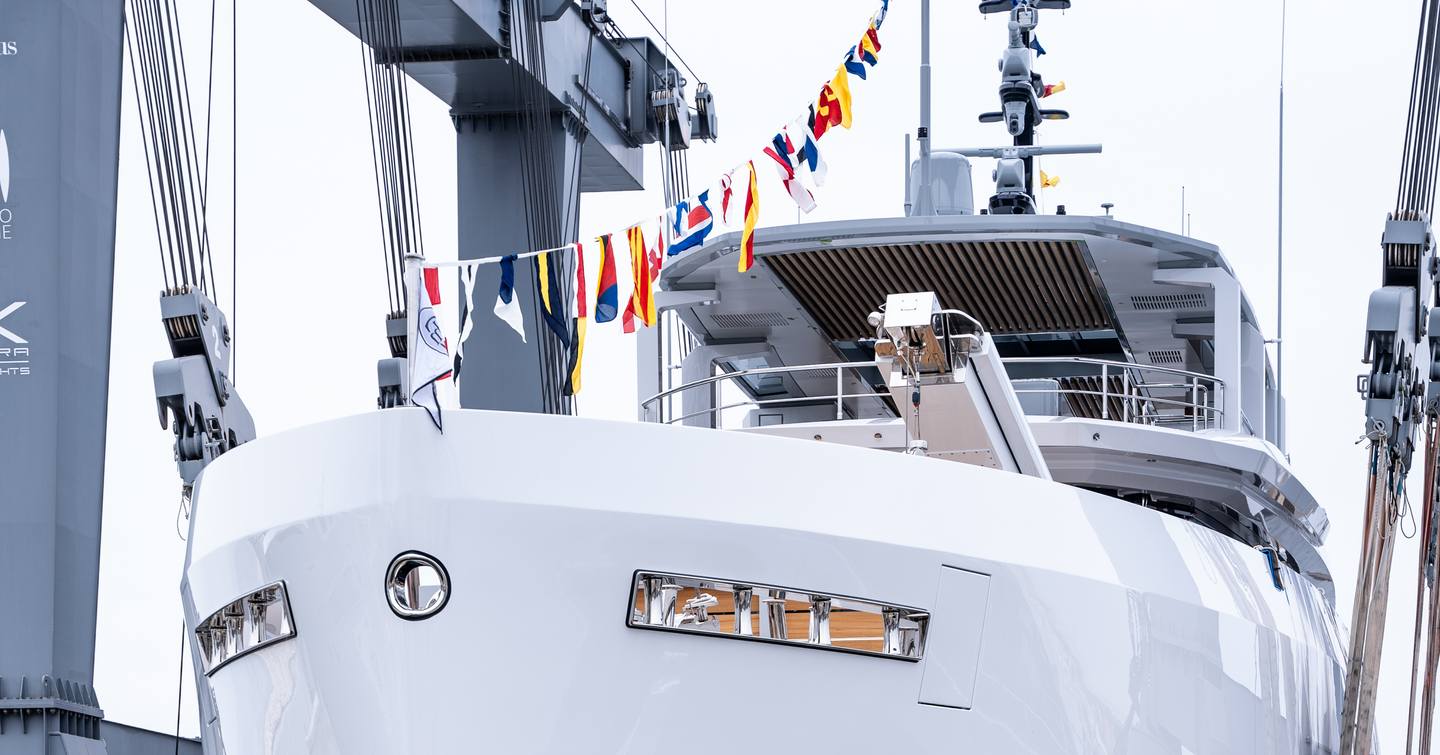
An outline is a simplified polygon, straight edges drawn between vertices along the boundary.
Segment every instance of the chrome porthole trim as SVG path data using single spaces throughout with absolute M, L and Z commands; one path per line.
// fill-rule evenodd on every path
M 448 604 L 451 593 L 451 581 L 447 570 L 438 558 L 417 550 L 407 550 L 395 556 L 387 569 L 384 585 L 385 595 L 389 607 L 397 617 L 410 621 L 426 620 L 436 615 Z

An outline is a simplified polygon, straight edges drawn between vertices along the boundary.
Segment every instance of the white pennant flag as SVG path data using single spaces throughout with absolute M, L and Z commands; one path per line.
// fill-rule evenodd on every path
M 440 395 L 437 384 L 451 376 L 452 366 L 445 332 L 439 318 L 440 295 L 438 271 L 434 268 L 423 268 L 421 258 L 406 259 L 405 277 L 407 290 L 408 331 L 407 336 L 408 371 L 411 404 L 425 408 L 437 428 L 443 431 Z
M 459 276 L 464 299 L 460 316 L 461 328 L 456 347 L 454 362 L 453 380 L 458 389 L 460 382 L 464 357 L 465 344 L 473 329 L 475 313 L 474 300 L 475 273 L 478 265 L 471 264 L 459 268 Z
M 501 271 L 499 289 L 493 312 L 511 327 L 520 337 L 522 342 L 526 342 L 523 313 L 516 295 L 514 284 L 515 278 L 515 272 L 514 267 L 517 256 L 512 254 L 502 258 L 499 264 Z
M 749 189 L 748 174 L 750 168 L 748 164 L 742 164 L 721 175 L 711 192 L 711 203 L 719 227 L 728 230 L 744 227 L 745 207 Z

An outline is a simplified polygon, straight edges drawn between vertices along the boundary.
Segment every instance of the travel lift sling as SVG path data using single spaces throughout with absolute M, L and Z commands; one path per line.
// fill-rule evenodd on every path
M 1383 286 L 1370 294 L 1363 359 L 1371 371 L 1359 377 L 1358 388 L 1365 402 L 1365 437 L 1370 443 L 1368 481 L 1361 557 L 1355 592 L 1341 730 L 1341 754 L 1369 753 L 1376 738 L 1374 715 L 1396 531 L 1408 498 L 1405 482 L 1412 465 L 1417 434 L 1424 434 L 1424 463 L 1417 585 L 1406 752 L 1410 752 L 1418 729 L 1419 752 L 1431 752 L 1437 666 L 1440 662 L 1440 598 L 1435 586 L 1440 519 L 1440 379 L 1440 309 L 1436 309 L 1438 256 L 1431 222 L 1435 200 L 1440 103 L 1434 95 L 1440 82 L 1440 0 L 1423 0 L 1396 208 L 1388 217 L 1381 240 Z

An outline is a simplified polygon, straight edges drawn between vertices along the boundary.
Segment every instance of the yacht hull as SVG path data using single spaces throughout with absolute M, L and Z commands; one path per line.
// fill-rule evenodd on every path
M 255 441 L 223 456 L 205 472 L 197 492 L 183 591 L 190 626 L 238 597 L 277 580 L 286 584 L 296 635 L 199 675 L 206 746 L 210 753 L 504 753 L 805 751 L 1149 753 L 1322 752 L 1337 748 L 1343 672 L 1333 607 L 1308 580 L 1283 568 L 1277 590 L 1263 554 L 1187 521 L 1069 486 L 952 462 L 808 441 L 677 427 L 483 411 L 446 411 L 443 436 L 420 410 L 399 409 L 345 418 Z M 629 626 L 637 570 L 791 587 L 931 611 L 925 658 L 915 661 Z M 392 558 L 408 549 L 432 554 L 447 568 L 453 589 L 444 610 L 424 621 L 403 621 L 388 606 L 383 583 Z M 946 590 L 957 576 L 972 589 Z

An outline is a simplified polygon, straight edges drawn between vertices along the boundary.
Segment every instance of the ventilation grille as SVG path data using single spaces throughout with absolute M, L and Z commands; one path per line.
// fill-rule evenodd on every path
M 1167 311 L 1205 309 L 1208 307 L 1206 298 L 1202 293 L 1189 293 L 1150 295 L 1135 295 L 1131 297 L 1131 303 L 1134 309 L 1140 311 Z
M 711 321 L 718 329 L 750 329 L 786 326 L 789 322 L 784 315 L 774 312 L 759 312 L 757 313 L 713 313 L 709 315 Z
M 1149 361 L 1153 364 L 1174 365 L 1185 363 L 1184 351 L 1178 350 L 1166 350 L 1152 351 L 1148 352 Z
M 1060 241 L 1011 240 L 975 242 L 945 242 L 853 247 L 770 255 L 762 257 L 833 341 L 873 337 L 874 331 L 865 318 L 893 293 L 935 291 L 944 307 L 960 309 L 974 316 L 992 332 L 1004 334 L 1105 330 L 1115 328 L 1092 278 L 1080 242 Z

